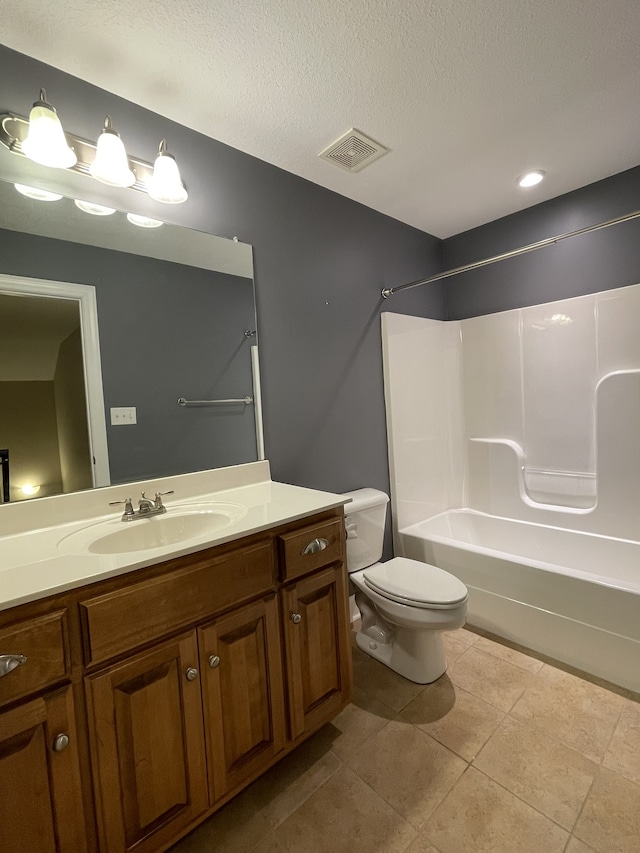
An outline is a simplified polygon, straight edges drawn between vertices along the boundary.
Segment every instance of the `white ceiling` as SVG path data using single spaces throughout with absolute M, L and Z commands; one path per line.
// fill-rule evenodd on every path
M 55 0 L 2 0 L 2 37 L 3 43 L 228 144 L 442 238 L 455 234 L 640 164 L 640 0 L 330 0 Z M 317 158 L 319 152 L 353 126 L 392 150 L 356 175 Z M 516 177 L 532 167 L 547 170 L 543 184 L 525 191 L 516 186 Z

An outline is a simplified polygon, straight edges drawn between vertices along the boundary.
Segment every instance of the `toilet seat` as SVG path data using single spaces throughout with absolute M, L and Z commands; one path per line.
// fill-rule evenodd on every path
M 465 586 L 459 579 L 447 572 L 429 564 L 406 558 L 398 557 L 384 563 L 379 563 L 364 570 L 363 575 L 365 585 L 383 597 L 401 604 L 426 609 L 455 609 L 467 600 L 468 592 Z

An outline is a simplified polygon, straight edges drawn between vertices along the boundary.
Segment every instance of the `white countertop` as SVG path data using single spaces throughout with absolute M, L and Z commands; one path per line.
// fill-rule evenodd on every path
M 344 505 L 349 499 L 343 496 L 271 481 L 268 462 L 259 462 L 229 468 L 119 486 L 0 507 L 0 610 L 121 574 L 227 542 L 329 509 Z M 61 541 L 91 525 L 108 523 L 109 528 L 118 529 L 121 513 L 112 509 L 104 512 L 109 502 L 130 494 L 134 496 L 143 489 L 150 495 L 156 490 L 174 489 L 175 494 L 164 500 L 168 517 L 173 509 L 188 509 L 190 503 L 219 502 L 241 505 L 247 511 L 241 518 L 220 529 L 181 543 L 134 552 L 111 554 L 71 553 Z M 132 525 L 149 523 L 143 520 L 128 522 Z

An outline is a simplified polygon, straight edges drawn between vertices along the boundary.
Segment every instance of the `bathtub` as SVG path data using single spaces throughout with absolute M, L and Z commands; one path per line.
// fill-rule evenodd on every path
M 467 509 L 448 511 L 398 531 L 397 550 L 398 554 L 438 566 L 458 576 L 469 588 L 468 623 L 520 644 L 626 688 L 640 693 L 640 542 L 621 539 L 493 516 Z

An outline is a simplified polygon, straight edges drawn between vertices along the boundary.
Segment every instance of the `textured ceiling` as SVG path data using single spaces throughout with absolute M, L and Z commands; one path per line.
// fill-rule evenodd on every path
M 446 237 L 632 167 L 640 162 L 640 0 L 364 0 L 180 0 L 55 0 L 2 0 L 2 42 L 12 47 L 230 145 L 442 238 Z M 392 150 L 357 175 L 318 159 L 317 153 L 353 126 Z M 529 168 L 544 168 L 548 178 L 538 187 L 524 191 L 514 181 Z

